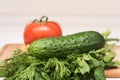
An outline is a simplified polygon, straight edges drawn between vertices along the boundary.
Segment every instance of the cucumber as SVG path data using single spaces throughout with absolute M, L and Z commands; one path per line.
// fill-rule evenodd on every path
M 46 38 L 37 40 L 31 43 L 29 48 L 28 51 L 31 55 L 37 57 L 41 59 L 46 59 L 54 57 L 61 58 L 63 58 L 67 56 L 67 54 L 75 53 L 79 54 L 84 53 L 86 53 L 92 50 L 96 50 L 102 48 L 105 44 L 105 40 L 103 36 L 98 32 L 94 31 L 83 31 L 85 32 L 81 32 L 65 36 L 54 38 Z

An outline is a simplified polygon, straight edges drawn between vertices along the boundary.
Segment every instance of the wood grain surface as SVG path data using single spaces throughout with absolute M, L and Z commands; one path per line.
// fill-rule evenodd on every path
M 1 50 L 0 48 L 0 60 L 4 60 L 11 57 L 13 53 L 13 51 L 17 49 L 20 49 L 24 46 L 21 44 L 7 44 L 3 46 Z
M 2 49 L 0 49 L 0 60 L 4 60 L 11 57 L 13 53 L 14 50 L 19 49 L 21 49 L 25 46 L 22 44 L 6 44 L 5 47 L 4 45 Z M 118 68 L 107 70 L 105 70 L 105 73 L 106 77 L 111 78 L 120 78 L 120 67 Z M 115 60 L 119 60 L 120 62 L 120 46 L 115 46 L 113 50 L 116 54 Z

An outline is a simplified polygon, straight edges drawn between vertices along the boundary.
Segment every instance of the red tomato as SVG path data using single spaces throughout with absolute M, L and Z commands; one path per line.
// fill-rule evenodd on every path
M 26 26 L 24 30 L 24 42 L 25 44 L 29 44 L 34 41 L 38 39 L 50 37 L 55 37 L 62 36 L 62 32 L 61 28 L 58 24 L 57 22 L 51 21 L 46 21 L 49 19 L 45 16 L 44 16 L 39 20 L 41 21 L 35 20 L 31 23 L 27 25 Z M 42 20 L 45 18 L 45 21 Z

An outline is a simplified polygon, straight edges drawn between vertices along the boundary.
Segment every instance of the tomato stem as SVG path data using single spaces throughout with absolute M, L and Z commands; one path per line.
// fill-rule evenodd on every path
M 48 21 L 48 17 L 47 16 L 43 16 L 40 18 L 40 22 L 47 22 Z
M 35 19 L 31 22 L 37 22 L 39 20 Z

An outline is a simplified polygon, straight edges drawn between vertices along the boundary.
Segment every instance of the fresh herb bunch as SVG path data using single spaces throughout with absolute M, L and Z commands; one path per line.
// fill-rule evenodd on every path
M 109 69 L 107 68 L 115 67 L 119 65 L 119 62 L 112 61 L 112 60 L 115 56 L 115 53 L 112 52 L 111 49 L 113 46 L 114 45 L 107 45 L 107 46 L 101 49 L 97 50 L 93 50 L 88 53 L 80 54 L 75 54 L 75 53 L 67 55 L 67 58 L 63 59 L 51 58 L 48 60 L 40 60 L 21 50 L 17 50 L 14 52 L 15 54 L 12 58 L 5 60 L 2 67 L 0 70 L 0 75 L 1 77 L 5 77 L 6 80 L 91 80 L 105 80 L 106 78 L 104 73 L 104 69 Z
M 14 51 L 14 53 L 13 57 L 4 61 L 3 61 L 2 65 L 3 65 L 0 69 L 0 76 L 5 78 L 5 80 L 106 80 L 105 73 L 104 75 L 104 70 L 107 69 L 116 67 L 120 65 L 120 62 L 116 61 L 113 61 L 115 54 L 112 50 L 112 49 L 114 46 L 114 44 L 110 44 L 106 43 L 105 47 L 97 50 L 93 50 L 88 52 L 88 53 L 79 54 L 75 53 L 68 54 L 65 58 L 60 59 L 53 57 L 55 58 L 49 58 L 48 60 L 44 59 L 39 59 L 35 57 L 28 53 L 18 49 L 19 50 Z M 104 33 L 105 37 L 108 37 L 105 35 L 109 33 Z

